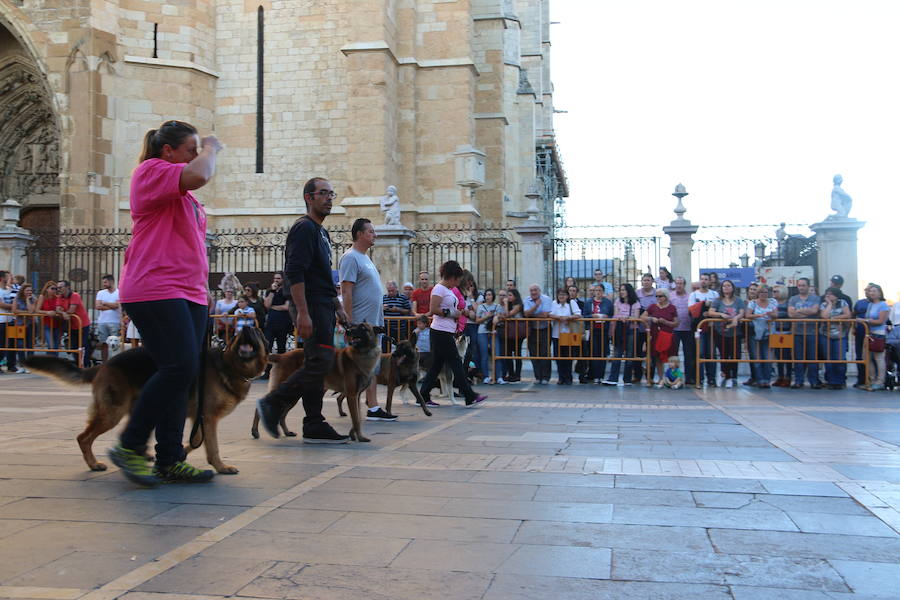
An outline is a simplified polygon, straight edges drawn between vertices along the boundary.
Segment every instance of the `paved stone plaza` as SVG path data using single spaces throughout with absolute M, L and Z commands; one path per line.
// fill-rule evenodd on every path
M 247 402 L 223 423 L 223 457 L 242 472 L 216 478 L 213 484 L 136 489 L 115 472 L 87 472 L 73 438 L 83 425 L 89 390 L 65 389 L 38 376 L 3 376 L 0 424 L 0 598 L 145 600 L 243 598 L 422 600 L 427 599 L 517 600 L 678 599 L 794 600 L 900 598 L 900 395 L 883 393 L 750 390 L 669 391 L 634 388 L 494 386 L 488 404 L 474 411 L 444 405 L 429 420 L 414 406 L 395 406 L 402 422 L 365 424 L 373 443 L 331 447 L 305 447 L 296 439 L 249 438 L 253 402 Z M 350 427 L 331 402 L 326 413 L 339 430 Z M 106 435 L 94 447 L 104 454 L 114 436 Z M 255 383 L 250 398 L 262 395 L 264 383 Z

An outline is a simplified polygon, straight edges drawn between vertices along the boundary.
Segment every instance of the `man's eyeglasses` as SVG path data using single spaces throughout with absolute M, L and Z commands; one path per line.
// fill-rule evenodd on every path
M 49 287 L 51 288 L 47 288 L 52 291 L 52 290 L 56 290 L 59 288 L 55 287 Z
M 318 195 L 322 197 L 326 197 L 332 199 L 336 198 L 336 194 L 334 191 L 328 190 L 319 190 L 315 192 L 314 191 L 313 195 Z
M 663 298 L 668 297 L 662 294 L 658 294 L 660 295 L 656 295 L 656 298 Z

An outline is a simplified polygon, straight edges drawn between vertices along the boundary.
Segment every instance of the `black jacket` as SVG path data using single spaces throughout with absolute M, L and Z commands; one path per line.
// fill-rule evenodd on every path
M 336 292 L 331 269 L 331 241 L 328 231 L 305 215 L 293 224 L 288 234 L 285 247 L 285 259 L 284 274 L 286 290 L 296 283 L 304 283 L 307 303 L 332 303 L 336 297 Z

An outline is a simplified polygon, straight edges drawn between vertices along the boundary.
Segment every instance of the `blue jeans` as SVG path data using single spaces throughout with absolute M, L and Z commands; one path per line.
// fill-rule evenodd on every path
M 794 336 L 794 359 L 811 360 L 817 359 L 817 336 L 813 334 L 807 335 L 796 333 Z M 794 363 L 794 383 L 802 385 L 804 382 L 804 375 L 809 383 L 812 385 L 820 383 L 818 377 L 818 364 L 811 362 L 809 363 Z
M 144 384 L 125 429 L 119 438 L 124 447 L 140 453 L 144 452 L 151 433 L 155 432 L 157 465 L 168 466 L 183 460 L 185 456 L 182 439 L 187 410 L 188 393 L 200 369 L 200 357 L 207 321 L 207 307 L 178 298 L 162 300 L 127 303 L 122 305 L 141 333 L 144 348 L 158 369 Z
M 615 338 L 614 353 L 614 358 L 632 358 L 636 355 L 634 344 L 634 330 L 627 328 L 624 333 L 617 330 Z M 621 363 L 625 362 L 624 373 L 624 382 L 630 384 L 632 381 L 634 365 L 637 361 L 626 360 L 626 361 L 617 360 L 613 362 L 608 380 L 614 382 L 618 381 Z
M 48 349 L 60 349 L 61 343 L 62 330 L 57 327 L 55 328 L 45 325 L 43 326 L 44 340 Z
M 751 362 L 750 365 L 752 379 L 757 383 L 765 385 L 769 384 L 772 376 L 772 365 L 768 362 Z M 763 360 L 768 359 L 769 345 L 769 338 L 767 336 L 760 340 L 756 340 L 751 336 L 748 340 L 748 349 L 750 358 Z
M 848 347 L 848 341 L 846 337 L 836 338 L 829 338 L 824 335 L 820 337 L 820 352 L 823 357 L 830 360 L 845 360 Z M 847 367 L 846 363 L 841 364 L 833 363 L 825 363 L 825 382 L 830 385 L 846 385 L 846 375 Z
M 477 338 L 478 356 L 480 363 L 480 367 L 484 378 L 492 377 L 491 368 L 490 370 L 491 362 L 490 360 L 491 354 L 489 350 L 490 346 L 490 339 L 492 334 L 488 333 L 478 333 Z

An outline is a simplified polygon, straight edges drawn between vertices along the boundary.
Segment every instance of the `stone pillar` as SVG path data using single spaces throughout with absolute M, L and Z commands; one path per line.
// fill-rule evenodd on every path
M 388 281 L 395 280 L 401 287 L 404 281 L 412 280 L 409 264 L 409 250 L 410 240 L 416 235 L 413 231 L 403 226 L 377 225 L 375 229 L 377 236 L 376 242 L 372 252 L 372 259 L 380 273 L 381 280 L 383 285 Z
M 697 232 L 698 226 L 693 225 L 690 220 L 683 218 L 686 211 L 682 203 L 682 198 L 688 194 L 682 184 L 678 184 L 673 195 L 678 199 L 678 203 L 674 211 L 677 218 L 671 222 L 669 226 L 663 228 L 664 233 L 670 237 L 670 248 L 669 252 L 670 262 L 670 271 L 674 277 L 682 276 L 686 279 L 688 289 L 693 278 L 692 261 L 693 234 Z
M 820 295 L 830 285 L 830 278 L 834 275 L 841 275 L 844 280 L 843 291 L 855 298 L 861 298 L 858 279 L 857 248 L 857 233 L 866 223 L 853 218 L 828 217 L 825 221 L 811 225 L 810 229 L 816 233 L 816 241 L 818 258 L 817 281 L 817 291 Z
M 0 204 L 0 269 L 9 271 L 14 275 L 26 275 L 27 281 L 27 268 L 26 251 L 29 244 L 34 238 L 28 230 L 18 226 L 21 205 L 11 198 Z
M 550 227 L 536 221 L 526 221 L 515 229 L 521 240 L 519 259 L 519 267 L 516 284 L 520 291 L 525 290 L 524 294 L 527 294 L 527 287 L 536 282 L 546 294 L 548 284 L 547 275 L 548 270 L 545 261 L 544 242 L 550 232 Z

